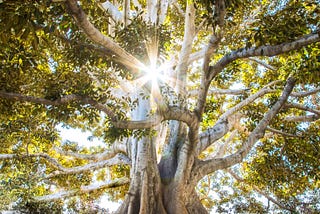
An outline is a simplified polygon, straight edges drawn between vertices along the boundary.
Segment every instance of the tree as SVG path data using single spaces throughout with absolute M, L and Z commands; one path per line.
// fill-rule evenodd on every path
M 206 213 L 215 206 L 222 212 L 230 203 L 234 210 L 261 212 L 270 209 L 257 200 L 258 193 L 274 204 L 273 209 L 291 212 L 306 211 L 319 212 L 319 149 L 320 88 L 319 9 L 317 0 L 286 1 L 192 0 L 185 1 L 169 0 L 78 1 L 74 0 L 18 1 L 2 0 L 0 4 L 1 42 L 0 98 L 1 118 L 0 180 L 2 184 L 0 196 L 3 209 L 15 200 L 18 207 L 34 212 L 62 211 L 65 203 L 76 213 L 85 208 L 89 212 L 91 204 L 107 191 L 114 200 L 124 199 L 117 213 Z M 62 142 L 57 129 L 59 125 L 69 128 L 79 128 L 92 132 L 92 137 L 104 140 L 106 147 L 81 148 L 74 142 Z

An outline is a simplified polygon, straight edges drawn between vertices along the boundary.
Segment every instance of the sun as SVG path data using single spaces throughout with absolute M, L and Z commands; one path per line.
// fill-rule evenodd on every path
M 143 76 L 148 80 L 146 81 L 151 81 L 153 85 L 154 84 L 155 84 L 162 80 L 163 80 L 163 75 L 161 69 L 156 67 L 156 65 L 149 65 L 151 66 L 146 66 L 142 68 L 142 72 L 144 73 Z

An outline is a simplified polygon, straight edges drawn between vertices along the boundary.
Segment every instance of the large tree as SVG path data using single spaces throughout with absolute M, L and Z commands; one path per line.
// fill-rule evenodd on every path
M 113 200 L 124 200 L 117 213 L 207 213 L 209 209 L 243 211 L 264 212 L 271 208 L 257 200 L 260 194 L 274 204 L 274 208 L 291 212 L 300 211 L 319 212 L 319 191 L 320 93 L 319 0 L 280 0 L 276 1 L 258 0 L 243 1 L 237 0 L 133 0 L 93 1 L 60 0 L 26 1 L 1 0 L 0 5 L 0 133 L 0 173 L 2 209 L 13 202 L 21 208 L 44 213 L 46 209 L 60 211 L 67 205 L 76 212 L 89 212 L 90 204 L 107 192 Z M 104 142 L 105 146 L 80 147 L 76 142 L 62 142 L 58 129 L 63 128 L 78 128 L 92 133 L 91 139 L 96 138 Z M 76 211 L 76 203 L 83 205 Z

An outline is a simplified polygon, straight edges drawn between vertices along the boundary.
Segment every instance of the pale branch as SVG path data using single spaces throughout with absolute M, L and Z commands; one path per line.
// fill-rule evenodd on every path
M 82 104 L 88 104 L 101 111 L 105 113 L 110 117 L 112 121 L 116 121 L 116 116 L 111 108 L 109 108 L 106 106 L 88 97 L 80 95 L 72 94 L 63 96 L 60 98 L 53 100 L 51 100 L 43 98 L 39 98 L 22 94 L 10 92 L 0 91 L 0 98 L 3 98 L 16 101 L 23 102 L 29 102 L 37 104 L 40 104 L 48 106 L 58 106 L 68 104 L 74 102 L 78 102 Z
M 229 126 L 232 124 L 227 125 L 227 122 L 231 116 L 232 115 L 239 111 L 239 110 L 245 106 L 250 104 L 255 100 L 265 95 L 265 94 L 275 92 L 275 90 L 268 88 L 271 86 L 279 82 L 280 81 L 273 81 L 261 89 L 256 93 L 250 96 L 233 107 L 228 110 L 223 114 L 219 117 L 218 121 L 215 126 L 205 132 L 201 134 L 200 135 L 200 141 L 197 146 L 196 153 L 196 155 L 199 155 L 202 151 L 208 147 L 213 143 L 218 140 L 226 134 L 233 127 Z M 226 124 L 223 129 L 219 128 L 221 129 L 213 128 L 216 126 L 220 127 L 219 124 L 223 124 L 225 123 Z M 212 130 L 219 130 L 218 134 L 214 133 L 212 133 Z
M 249 135 L 247 139 L 239 149 L 234 153 L 230 155 L 223 158 L 215 158 L 210 160 L 204 161 L 200 161 L 197 165 L 193 170 L 193 176 L 192 180 L 196 183 L 199 180 L 204 176 L 217 170 L 227 168 L 241 162 L 247 155 L 256 142 L 264 136 L 267 127 L 271 121 L 278 113 L 283 106 L 290 94 L 293 88 L 295 83 L 295 79 L 290 77 L 287 82 L 282 94 L 278 100 L 269 111 L 265 114 L 263 118 Z
M 189 126 L 193 126 L 192 125 L 197 119 L 196 115 L 193 113 L 187 110 L 180 109 L 179 107 L 171 107 L 169 106 L 165 111 L 161 112 L 165 120 L 175 120 L 180 121 L 185 123 Z
M 176 77 L 179 84 L 178 85 L 178 93 L 180 93 L 184 94 L 185 92 L 187 73 L 188 64 L 187 63 L 192 50 L 192 46 L 193 40 L 195 36 L 195 9 L 193 1 L 188 1 L 186 11 L 185 17 L 184 32 L 184 36 L 182 45 L 181 50 L 179 54 L 179 59 L 178 63 L 176 67 L 176 72 L 177 76 Z
M 195 52 L 191 54 L 190 55 L 187 63 L 188 65 L 195 61 L 200 60 L 198 59 L 203 59 L 204 55 L 205 55 L 206 49 L 202 49 L 202 50 Z
M 170 4 L 170 0 L 161 0 L 160 3 L 160 12 L 158 20 L 158 24 L 161 25 L 164 23 L 167 13 L 169 2 Z
M 113 5 L 110 1 L 106 0 L 108 1 L 106 1 L 102 3 L 101 2 L 100 0 L 99 3 L 98 3 L 101 8 L 111 15 L 112 19 L 116 22 L 118 22 L 122 23 L 124 18 L 123 19 L 123 14 L 119 11 L 117 7 Z
M 250 92 L 250 89 L 221 89 L 213 88 L 208 91 L 208 95 L 240 95 L 248 93 L 249 90 Z M 197 96 L 198 92 L 197 90 L 192 90 L 188 92 L 189 97 L 193 97 Z
M 260 65 L 270 70 L 274 71 L 278 70 L 276 68 L 259 59 L 258 59 L 255 57 L 249 57 L 248 59 L 255 62 Z
M 126 156 L 122 154 L 119 153 L 111 159 L 94 162 L 86 164 L 86 165 L 69 168 L 68 168 L 61 166 L 58 169 L 58 171 L 55 171 L 44 178 L 48 179 L 59 175 L 64 175 L 75 174 L 103 168 L 121 164 L 128 165 L 131 163 L 130 159 Z
M 244 179 L 239 176 L 230 169 L 226 169 L 225 171 L 229 173 L 234 179 L 241 183 L 246 183 L 244 184 L 248 185 L 254 189 L 258 194 L 262 195 L 269 200 L 275 204 L 280 208 L 293 212 L 297 212 L 295 210 L 282 204 L 283 203 L 279 202 L 268 194 L 264 192 L 258 187 L 255 185 L 248 184 Z
M 51 100 L 43 98 L 39 98 L 22 94 L 10 92 L 0 91 L 0 98 L 3 98 L 16 101 L 23 102 L 28 102 L 50 106 L 58 106 L 68 104 L 74 102 L 78 102 L 82 104 L 88 104 L 96 109 L 105 113 L 110 117 L 112 123 L 116 128 L 131 129 L 151 128 L 161 123 L 164 118 L 160 115 L 155 115 L 145 120 L 137 121 L 118 120 L 115 114 L 112 109 L 103 104 L 96 101 L 89 97 L 73 94 L 64 96 L 55 100 Z M 172 114 L 170 114 L 176 118 L 178 118 Z
M 305 106 L 301 104 L 293 103 L 288 103 L 287 105 L 286 103 L 284 107 L 287 108 L 294 108 L 305 111 L 311 112 L 315 114 L 320 115 L 320 111 L 309 107 Z
M 265 129 L 273 133 L 282 135 L 288 137 L 298 138 L 302 138 L 304 137 L 300 135 L 296 135 L 284 132 L 270 127 L 268 127 Z
M 148 20 L 146 20 L 154 24 L 157 22 L 158 5 L 158 1 L 156 0 L 148 0 L 147 3 L 147 14 Z
M 250 104 L 257 99 L 265 95 L 266 94 L 276 92 L 276 90 L 272 89 L 270 89 L 270 86 L 274 85 L 280 82 L 279 80 L 271 82 L 265 86 L 256 93 L 250 96 L 236 105 L 231 108 L 224 113 L 219 117 L 219 120 L 225 120 L 231 115 L 238 111 L 245 106 L 246 106 Z
M 320 92 L 320 87 L 316 88 L 314 90 L 303 92 L 292 92 L 290 96 L 295 97 L 304 97 L 315 94 L 319 92 Z
M 177 10 L 179 14 L 183 17 L 185 17 L 185 13 L 177 2 L 176 0 L 173 0 L 172 5 L 173 3 L 173 5 Z
M 230 143 L 235 137 L 238 131 L 237 130 L 233 130 L 230 135 L 225 141 L 219 148 L 217 153 L 215 154 L 214 158 L 221 158 L 225 155 L 227 148 L 227 147 Z
M 238 59 L 251 57 L 258 56 L 273 56 L 285 53 L 294 50 L 296 50 L 303 47 L 316 42 L 320 41 L 320 37 L 318 33 L 312 33 L 307 35 L 306 35 L 294 41 L 280 44 L 278 45 L 269 45 L 249 48 L 245 48 L 239 49 L 228 54 L 227 54 L 218 61 L 215 65 L 211 66 L 209 72 L 210 72 L 209 77 L 210 82 L 217 74 L 221 72 L 223 68 L 230 63 Z
M 229 130 L 228 122 L 226 121 L 220 121 L 213 126 L 214 127 L 209 128 L 204 132 L 199 135 L 199 142 L 196 147 L 195 156 L 197 156 L 203 151 L 215 142 L 223 137 Z
M 113 52 L 113 54 L 120 58 L 120 62 L 126 66 L 131 69 L 132 72 L 137 72 L 143 65 L 141 62 L 129 53 L 127 52 L 116 43 L 112 40 L 103 34 L 88 20 L 87 16 L 80 6 L 77 2 L 76 0 L 66 0 L 66 5 L 68 9 L 68 11 L 75 19 L 77 24 L 93 42 L 94 42 L 101 45 L 112 52 Z
M 103 152 L 95 154 L 83 154 L 75 152 L 67 151 L 57 147 L 54 148 L 56 152 L 57 152 L 62 155 L 74 157 L 79 159 L 97 161 L 106 160 L 111 158 L 115 156 L 116 154 L 121 153 L 126 153 L 126 145 L 118 142 L 114 142 L 109 149 Z
M 123 18 L 125 26 L 128 26 L 130 23 L 130 0 L 124 0 L 123 3 L 123 12 L 124 16 Z
M 310 115 L 300 116 L 288 116 L 284 118 L 285 121 L 290 122 L 313 122 L 318 120 L 319 118 L 320 120 L 320 115 L 314 114 Z
M 46 160 L 55 168 L 59 170 L 63 170 L 64 168 L 57 160 L 51 157 L 48 154 L 44 153 L 36 153 L 32 154 L 0 154 L 0 160 L 8 160 L 17 159 L 34 158 L 42 158 Z
M 214 35 L 212 35 L 209 40 L 207 47 L 205 47 L 204 55 L 203 60 L 203 68 L 202 66 L 203 71 L 205 74 L 208 73 L 209 69 L 209 65 L 211 56 L 214 52 L 215 49 L 217 49 L 219 44 L 221 40 L 221 36 L 218 37 Z
M 99 183 L 85 186 L 81 186 L 79 189 L 77 189 L 62 191 L 55 193 L 47 195 L 34 197 L 33 200 L 37 202 L 49 202 L 71 197 L 76 196 L 80 194 L 88 193 L 99 190 L 109 188 L 113 188 L 122 186 L 127 184 L 131 181 L 130 180 L 129 178 L 125 177 L 121 178 L 106 182 L 99 182 Z

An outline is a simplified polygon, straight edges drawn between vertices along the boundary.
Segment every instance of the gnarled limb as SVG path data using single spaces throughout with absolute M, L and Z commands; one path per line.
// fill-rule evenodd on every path
M 62 191 L 52 194 L 41 196 L 34 197 L 33 200 L 37 202 L 49 202 L 64 199 L 62 198 L 67 198 L 81 194 L 88 193 L 98 190 L 108 188 L 113 188 L 117 187 L 122 186 L 129 183 L 130 182 L 129 178 L 125 177 L 121 178 L 106 182 L 102 182 L 95 184 L 85 186 L 81 186 L 79 189 L 75 189 L 66 191 Z
M 273 56 L 277 55 L 301 48 L 310 44 L 320 41 L 320 37 L 318 33 L 312 33 L 307 35 L 306 35 L 294 41 L 281 44 L 277 45 L 272 45 L 262 46 L 250 48 L 243 48 L 236 51 L 230 53 L 226 55 L 222 58 L 214 65 L 210 68 L 209 73 L 209 80 L 211 81 L 217 74 L 221 72 L 224 67 L 233 61 L 234 61 L 241 58 L 245 58 L 257 56 Z
M 85 32 L 88 37 L 89 38 L 94 42 L 101 45 L 109 50 L 115 55 L 120 58 L 121 63 L 130 68 L 133 72 L 137 72 L 143 65 L 140 61 L 133 56 L 127 52 L 116 43 L 106 36 L 101 33 L 98 29 L 94 27 L 92 23 L 88 20 L 87 16 L 80 6 L 77 2 L 76 0 L 66 0 L 66 5 L 70 14 L 74 17 L 76 21 L 78 26 Z
M 251 103 L 255 100 L 265 95 L 265 94 L 275 92 L 275 90 L 268 88 L 275 84 L 279 83 L 279 81 L 273 81 L 261 89 L 256 93 L 250 96 L 244 100 L 228 110 L 223 114 L 219 117 L 218 122 L 213 127 L 209 129 L 205 132 L 201 134 L 200 135 L 200 141 L 197 145 L 196 151 L 196 155 L 198 155 L 209 146 L 218 140 L 226 134 L 232 128 L 229 124 L 229 127 L 227 121 L 229 120 L 230 116 L 237 112 L 242 108 L 247 105 Z
M 282 94 L 278 100 L 273 106 L 265 115 L 261 121 L 260 121 L 256 127 L 250 134 L 247 140 L 243 144 L 239 150 L 233 154 L 230 155 L 223 158 L 217 158 L 205 161 L 201 161 L 196 165 L 192 171 L 192 183 L 196 183 L 204 176 L 217 170 L 227 168 L 241 162 L 246 156 L 257 141 L 263 137 L 266 129 L 271 120 L 273 119 L 280 110 L 286 101 L 290 94 L 294 86 L 295 82 L 294 78 L 289 78 Z

